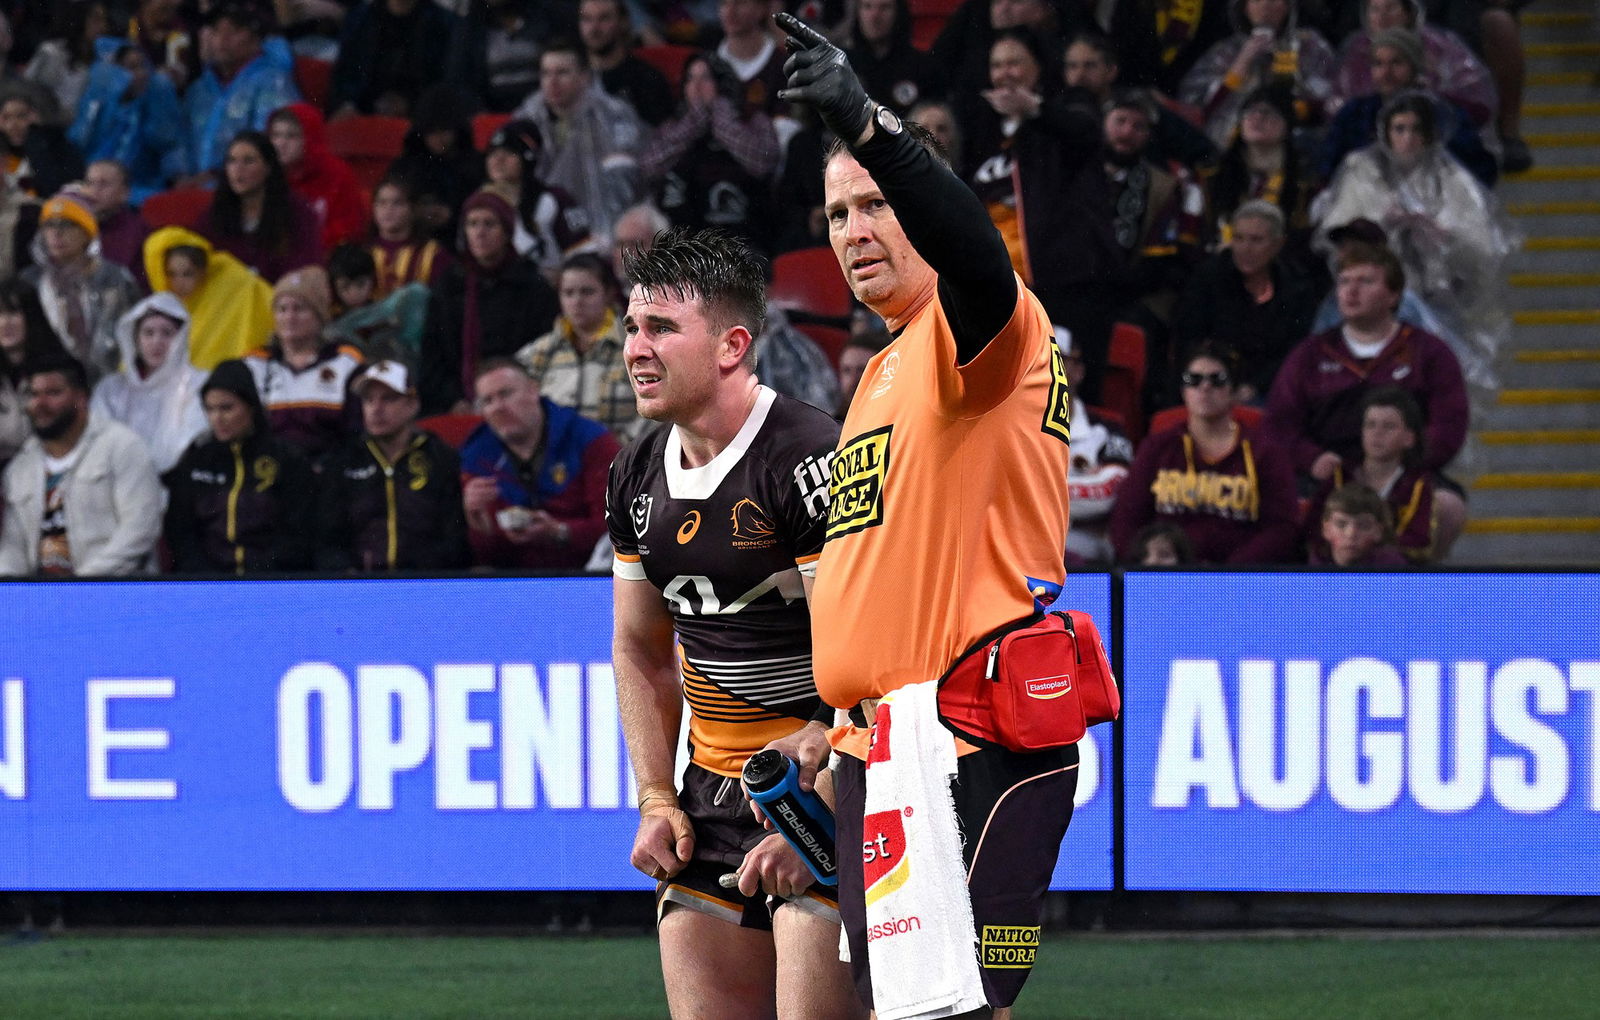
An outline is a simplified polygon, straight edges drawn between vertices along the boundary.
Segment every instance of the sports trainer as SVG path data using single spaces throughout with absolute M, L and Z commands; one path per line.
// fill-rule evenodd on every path
M 833 713 L 819 700 L 812 677 L 808 597 L 827 516 L 829 466 L 839 427 L 826 413 L 758 384 L 753 344 L 766 315 L 764 263 L 745 243 L 715 231 L 658 234 L 653 247 L 624 257 L 632 289 L 624 321 L 625 358 L 641 416 L 659 424 L 625 449 L 612 465 L 606 509 L 614 551 L 614 663 L 625 734 L 638 785 L 641 818 L 631 860 L 656 881 L 661 958 L 669 1004 L 674 1017 L 861 1017 L 846 968 L 836 961 L 840 921 L 832 891 L 818 885 L 792 848 L 752 819 L 737 779 L 747 758 L 772 740 L 806 728 L 819 736 Z M 684 701 L 690 706 L 689 761 L 680 789 L 672 780 Z M 737 888 L 724 888 L 719 879 L 737 872 Z
M 850 711 L 855 726 L 832 734 L 838 751 L 838 845 L 876 839 L 862 828 L 868 727 L 880 696 L 908 684 L 935 679 L 985 634 L 1041 611 L 1060 591 L 1067 526 L 1070 404 L 1065 374 L 1046 312 L 1013 272 L 1005 245 L 976 196 L 952 173 L 931 136 L 868 98 L 843 53 L 804 23 L 782 12 L 776 16 L 792 47 L 782 99 L 811 105 L 841 142 L 825 156 L 825 212 L 832 246 L 855 297 L 884 318 L 895 340 L 868 363 L 845 421 L 833 465 L 831 506 L 812 608 L 816 635 L 814 665 L 818 690 L 828 703 Z M 989 944 L 1036 945 L 1042 897 L 1070 818 L 1077 768 L 1077 747 L 1026 755 L 963 746 L 954 796 L 961 825 L 984 994 L 998 1016 L 1005 1016 L 1030 971 L 1032 952 L 988 953 Z M 859 992 L 872 1004 L 861 858 L 842 852 L 839 900 Z M 807 733 L 788 742 L 810 762 L 820 762 L 821 751 Z

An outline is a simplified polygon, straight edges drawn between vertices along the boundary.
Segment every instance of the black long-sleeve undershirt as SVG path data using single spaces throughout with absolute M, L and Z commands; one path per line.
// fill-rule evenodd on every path
M 953 330 L 959 365 L 969 363 L 1004 328 L 1015 310 L 1018 286 L 1006 246 L 977 195 L 906 132 L 894 135 L 876 129 L 870 139 L 853 149 L 854 156 L 872 176 L 913 247 L 938 275 L 938 296 Z

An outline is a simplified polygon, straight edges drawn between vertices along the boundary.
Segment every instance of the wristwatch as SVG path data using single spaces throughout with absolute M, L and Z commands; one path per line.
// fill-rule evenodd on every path
M 881 104 L 877 104 L 873 116 L 878 127 L 890 135 L 900 135 L 904 128 L 901 118 L 891 109 Z

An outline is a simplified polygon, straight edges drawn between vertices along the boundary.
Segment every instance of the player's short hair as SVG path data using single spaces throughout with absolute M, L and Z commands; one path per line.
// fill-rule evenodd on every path
M 761 336 L 766 324 L 767 261 L 744 240 L 719 230 L 675 227 L 656 235 L 649 249 L 627 249 L 623 255 L 623 270 L 634 287 L 654 296 L 668 295 L 681 300 L 698 299 L 709 326 L 720 332 L 736 325 L 745 327 L 753 339 L 744 364 L 753 368 L 754 339 Z
M 952 167 L 950 154 L 946 152 L 936 137 L 924 126 L 912 120 L 903 120 L 903 125 L 907 134 L 931 155 L 939 164 L 947 169 Z M 823 165 L 825 169 L 839 154 L 850 154 L 849 145 L 843 140 L 834 136 L 824 150 Z

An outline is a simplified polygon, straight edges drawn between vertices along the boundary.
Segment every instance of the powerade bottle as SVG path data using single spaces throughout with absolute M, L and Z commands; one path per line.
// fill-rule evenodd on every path
M 759 804 L 776 829 L 797 852 L 819 883 L 832 886 L 838 884 L 834 816 L 823 801 L 813 792 L 802 791 L 799 785 L 799 764 L 778 751 L 769 749 L 757 753 L 748 760 L 743 770 L 743 781 L 753 801 Z

